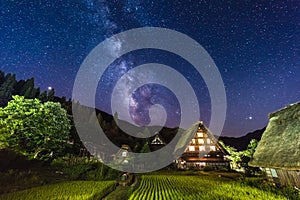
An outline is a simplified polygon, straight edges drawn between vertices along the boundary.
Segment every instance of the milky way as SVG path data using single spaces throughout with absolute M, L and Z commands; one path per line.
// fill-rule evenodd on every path
M 71 97 L 72 87 L 78 70 L 84 59 L 94 47 L 104 40 L 119 32 L 139 27 L 150 26 L 163 27 L 179 31 L 193 38 L 205 48 L 214 60 L 221 73 L 226 89 L 228 101 L 227 116 L 223 135 L 241 135 L 266 125 L 268 113 L 300 100 L 300 61 L 299 56 L 300 26 L 299 1 L 260 1 L 256 0 L 234 1 L 153 1 L 130 0 L 122 1 L 85 0 L 81 1 L 66 0 L 14 1 L 1 1 L 0 36 L 0 69 L 7 73 L 15 73 L 19 79 L 35 78 L 36 83 L 42 90 L 46 90 L 50 87 L 55 88 L 56 95 Z M 200 102 L 201 114 L 201 119 L 208 123 L 210 116 L 210 103 L 209 94 L 201 77 L 186 61 L 179 57 L 166 52 L 151 50 L 145 51 L 132 52 L 115 61 L 106 71 L 99 83 L 96 97 L 97 107 L 110 113 L 110 98 L 115 84 L 125 73 L 137 66 L 145 63 L 154 62 L 161 63 L 172 67 L 182 73 L 191 84 Z M 170 92 L 163 87 L 147 85 L 135 92 L 130 101 L 130 109 L 134 109 L 133 118 L 140 112 L 137 120 L 138 124 L 147 124 L 149 119 L 147 106 L 157 102 L 163 105 L 169 113 L 169 124 L 178 124 L 178 113 L 180 109 Z M 124 41 L 115 40 L 113 46 L 107 47 L 111 54 L 117 55 Z

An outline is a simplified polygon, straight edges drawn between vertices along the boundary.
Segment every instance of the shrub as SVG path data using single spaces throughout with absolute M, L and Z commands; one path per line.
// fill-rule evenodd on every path
M 68 159 L 67 157 L 56 159 L 52 162 L 52 166 L 59 171 L 66 175 L 69 180 L 91 180 L 95 181 L 106 180 L 114 180 L 119 179 L 122 173 L 116 170 L 110 168 L 99 161 L 94 159 L 88 159 L 84 157 L 80 157 L 70 156 Z
M 0 109 L 0 148 L 10 148 L 27 156 L 28 157 L 48 161 L 63 154 L 69 138 L 70 122 L 66 112 L 59 103 L 49 102 L 42 103 L 37 99 L 26 99 L 21 96 L 13 96 L 13 100 L 10 101 L 6 107 Z
M 290 200 L 299 200 L 300 198 L 300 192 L 293 187 L 291 186 L 287 186 L 283 188 L 282 193 L 284 195 Z

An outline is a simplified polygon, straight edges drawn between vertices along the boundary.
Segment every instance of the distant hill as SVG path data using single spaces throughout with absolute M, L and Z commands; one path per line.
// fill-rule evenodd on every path
M 53 88 L 49 91 L 45 91 L 41 92 L 40 88 L 36 88 L 34 82 L 34 77 L 27 80 L 16 80 L 16 74 L 6 74 L 0 70 L 0 107 L 5 107 L 13 95 L 20 95 L 30 99 L 37 98 L 44 102 L 48 101 L 52 101 L 61 103 L 62 107 L 66 110 L 68 114 L 72 116 L 72 100 L 65 97 L 59 97 L 55 96 L 55 92 Z M 122 146 L 122 144 L 128 144 L 133 150 L 138 152 L 146 141 L 151 141 L 155 137 L 153 136 L 147 139 L 139 138 L 135 138 L 127 134 L 118 127 L 117 123 L 123 123 L 124 127 L 129 127 L 134 130 L 136 127 L 128 122 L 117 119 L 110 114 L 104 112 L 97 109 L 89 108 L 85 108 L 88 109 L 95 110 L 99 123 L 103 130 L 106 134 L 109 139 L 118 146 Z M 265 128 L 249 133 L 244 136 L 236 138 L 234 137 L 219 137 L 219 140 L 221 140 L 227 145 L 234 147 L 238 150 L 244 150 L 252 139 L 260 140 Z M 80 153 L 80 149 L 84 148 L 79 138 L 76 130 L 73 125 L 70 134 L 70 140 L 74 142 L 72 152 Z M 165 127 L 160 131 L 160 135 L 165 142 L 169 143 L 178 131 L 178 127 L 172 128 Z M 158 127 L 146 127 L 141 131 L 145 134 L 153 134 Z M 71 117 L 72 125 L 73 123 L 73 118 Z
M 221 136 L 220 135 L 219 140 L 221 140 L 227 145 L 231 146 L 235 148 L 239 151 L 244 150 L 246 149 L 249 143 L 252 139 L 257 139 L 255 140 L 260 141 L 262 135 L 265 130 L 265 126 L 263 129 L 257 130 L 253 132 L 248 133 L 245 135 L 241 137 L 231 137 Z

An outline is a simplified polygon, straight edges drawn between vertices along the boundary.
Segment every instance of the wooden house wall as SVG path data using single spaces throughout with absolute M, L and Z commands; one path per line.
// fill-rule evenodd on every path
M 297 186 L 295 187 L 300 188 L 300 171 L 292 170 L 287 170 L 277 169 L 276 171 L 278 175 L 279 180 L 281 185 L 288 185 Z

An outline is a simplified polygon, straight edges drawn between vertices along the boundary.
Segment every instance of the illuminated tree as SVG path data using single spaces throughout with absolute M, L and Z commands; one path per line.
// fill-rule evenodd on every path
M 218 142 L 226 149 L 226 151 L 230 154 L 226 157 L 231 160 L 231 166 L 233 169 L 237 169 L 241 168 L 245 170 L 246 175 L 251 176 L 255 175 L 256 172 L 259 172 L 259 168 L 255 167 L 250 167 L 248 164 L 252 158 L 258 143 L 258 141 L 254 139 L 252 139 L 248 145 L 246 150 L 240 151 L 238 151 L 234 148 L 226 145 L 221 141 Z
M 10 101 L 6 107 L 0 109 L 0 148 L 10 148 L 31 158 L 35 158 L 45 160 L 51 159 L 61 154 L 67 145 L 70 127 L 70 122 L 66 112 L 59 103 L 49 102 L 42 103 L 37 99 L 26 99 L 21 96 L 13 96 L 13 100 Z
M 223 143 L 223 141 L 219 141 L 219 142 L 224 149 L 230 154 L 226 156 L 230 161 L 231 166 L 233 169 L 237 169 L 241 168 L 242 157 L 243 155 L 243 151 L 236 151 L 238 150 L 233 147 L 229 146 L 228 146 Z

